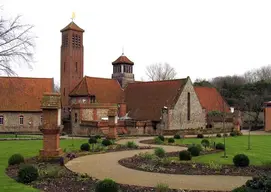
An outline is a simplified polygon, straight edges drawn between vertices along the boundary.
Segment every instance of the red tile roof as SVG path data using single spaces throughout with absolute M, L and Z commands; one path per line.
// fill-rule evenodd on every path
M 215 89 L 217 88 L 196 86 L 194 88 L 196 92 L 200 102 L 202 106 L 202 108 L 206 108 L 206 112 L 213 111 L 219 111 L 223 112 L 223 102 L 225 107 L 224 108 L 225 112 L 230 112 L 230 108 L 229 106 L 218 91 Z
M 112 61 L 112 65 L 121 64 L 127 64 L 134 65 L 134 63 L 125 56 L 122 54 L 118 59 L 113 62 Z
M 124 94 L 123 95 L 123 90 L 117 80 L 111 79 L 102 78 L 92 77 L 85 76 L 80 82 L 71 92 L 69 95 L 72 97 L 82 96 L 86 96 L 95 95 L 96 99 L 98 103 L 119 103 L 123 102 L 123 98 Z
M 0 111 L 22 111 L 20 112 L 29 111 L 41 111 L 40 107 L 41 105 L 41 100 L 44 92 L 53 92 L 53 78 L 36 78 L 14 77 L 0 77 Z
M 127 112 L 129 112 L 129 117 L 139 120 L 154 120 L 159 121 L 161 116 L 161 109 L 165 106 L 170 107 L 174 107 L 175 104 L 181 93 L 183 88 L 187 81 L 187 78 L 183 79 L 172 80 L 162 81 L 155 81 L 147 82 L 131 83 L 126 87 L 125 92 L 125 101 L 127 105 Z
M 61 32 L 67 31 L 68 30 L 72 30 L 82 32 L 84 32 L 84 30 L 82 29 L 72 21 L 72 22 L 67 25 L 66 27 L 61 30 Z

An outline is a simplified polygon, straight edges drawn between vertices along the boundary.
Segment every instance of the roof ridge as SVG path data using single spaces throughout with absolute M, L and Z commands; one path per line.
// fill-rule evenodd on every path
M 90 93 L 88 87 L 88 80 L 87 82 L 86 78 L 84 78 L 85 80 L 87 92 L 90 96 Z
M 178 79 L 172 79 L 168 80 L 154 81 L 144 81 L 140 82 L 136 81 L 138 82 L 128 83 L 131 84 L 136 84 L 147 83 L 145 84 L 149 83 L 147 84 L 156 83 L 170 82 L 174 81 L 187 80 L 187 78 L 182 78 Z
M 15 77 L 11 76 L 13 77 L 7 76 L 0 76 L 0 78 L 16 78 L 29 79 L 53 79 L 53 77 L 51 78 L 47 77 L 49 78 L 45 77 Z
M 90 78 L 101 79 L 108 80 L 112 80 L 117 81 L 115 79 L 109 78 L 97 77 L 93 77 L 85 75 L 87 76 L 84 77 Z

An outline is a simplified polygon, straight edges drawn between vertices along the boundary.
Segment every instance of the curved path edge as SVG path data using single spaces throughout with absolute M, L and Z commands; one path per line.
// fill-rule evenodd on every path
M 175 189 L 203 190 L 212 190 L 229 191 L 244 184 L 248 180 L 253 177 L 239 176 L 209 175 L 179 175 L 173 174 L 155 173 L 136 170 L 124 167 L 117 162 L 121 159 L 131 157 L 141 152 L 149 152 L 154 150 L 152 149 L 136 150 L 116 152 L 111 152 L 102 154 L 83 156 L 70 161 L 65 165 L 71 171 L 83 174 L 86 173 L 90 176 L 95 178 L 101 180 L 105 178 L 111 178 L 117 182 L 117 183 L 134 185 L 151 187 L 155 187 L 159 183 L 166 183 L 170 188 Z M 117 142 L 123 144 L 128 141 L 132 141 L 136 142 L 140 146 L 151 146 L 147 144 L 140 143 L 141 140 L 151 139 L 149 138 L 128 139 L 124 139 Z M 180 151 L 186 149 L 185 147 L 173 146 L 162 146 L 168 152 Z M 157 145 L 150 145 L 154 147 L 157 147 Z

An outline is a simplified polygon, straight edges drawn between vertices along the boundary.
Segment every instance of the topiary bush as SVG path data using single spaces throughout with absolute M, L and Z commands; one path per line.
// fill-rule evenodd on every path
M 119 187 L 117 183 L 111 179 L 110 179 L 107 178 L 103 180 L 98 182 L 95 189 L 95 192 L 117 192 L 119 191 Z
M 197 138 L 204 138 L 204 135 L 203 134 L 199 134 L 198 133 Z
M 230 135 L 231 136 L 233 137 L 237 135 L 236 134 L 235 132 L 231 132 Z
M 174 143 L 175 142 L 174 138 L 169 138 L 168 141 L 168 143 Z
M 112 143 L 109 139 L 105 139 L 102 141 L 102 145 L 107 146 L 112 145 Z
M 154 139 L 154 143 L 157 144 L 163 144 L 163 142 L 159 137 L 155 137 Z
M 205 148 L 210 146 L 210 144 L 209 140 L 205 139 L 204 138 L 201 142 L 201 145 L 205 147 Z
M 36 180 L 38 177 L 39 176 L 37 168 L 32 165 L 25 165 L 21 167 L 18 172 L 18 178 L 20 182 L 25 183 L 29 183 Z
M 91 144 L 96 144 L 97 143 L 97 139 L 94 137 L 90 137 L 88 141 L 90 145 Z
M 233 161 L 233 162 L 236 167 L 245 167 L 249 165 L 250 161 L 247 155 L 243 154 L 238 154 L 234 156 Z
M 218 137 L 219 137 L 219 138 L 223 136 L 219 133 L 215 136 Z
M 127 147 L 130 148 L 138 148 L 138 145 L 133 141 L 128 141 L 126 144 Z
M 216 145 L 216 149 L 221 150 L 225 150 L 225 147 L 223 143 L 217 143 Z
M 238 136 L 242 136 L 244 134 L 240 131 L 236 131 L 236 135 Z
M 80 148 L 82 151 L 90 151 L 90 145 L 87 143 L 83 143 Z
M 159 147 L 154 149 L 154 153 L 156 156 L 161 158 L 165 157 L 166 152 L 165 151 L 163 148 Z
M 200 152 L 200 150 L 197 146 L 193 145 L 194 146 L 190 146 L 188 149 L 188 150 L 191 154 L 193 156 L 199 156 Z
M 174 134 L 174 139 L 181 139 L 181 136 L 177 134 L 175 136 Z
M 166 140 L 165 139 L 163 135 L 159 135 L 158 138 L 162 141 Z
M 189 151 L 183 150 L 185 151 L 180 151 L 179 153 L 179 157 L 180 161 L 188 161 L 192 159 L 191 153 Z
M 102 136 L 98 135 L 93 136 L 97 139 L 95 140 L 101 139 L 101 137 Z
M 8 165 L 14 165 L 22 163 L 24 163 L 24 157 L 20 154 L 13 154 L 9 159 L 8 161 Z

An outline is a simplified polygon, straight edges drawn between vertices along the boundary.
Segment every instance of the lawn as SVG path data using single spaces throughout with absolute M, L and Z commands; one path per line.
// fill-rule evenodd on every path
M 17 138 L 42 138 L 42 135 L 17 135 Z M 14 134 L 0 134 L 0 138 L 16 138 L 16 135 Z
M 267 135 L 258 136 L 254 135 L 255 136 L 251 136 L 251 150 L 247 150 L 248 148 L 248 136 L 228 137 L 226 137 L 226 153 L 228 157 L 229 158 L 221 158 L 224 154 L 224 152 L 219 153 L 215 154 L 205 155 L 196 157 L 192 157 L 195 162 L 209 163 L 211 161 L 213 161 L 220 164 L 233 164 L 232 161 L 233 157 L 237 154 L 241 153 L 245 154 L 249 157 L 251 166 L 252 165 L 261 165 L 267 163 L 271 164 L 271 136 Z M 186 138 L 188 139 L 180 140 L 175 140 L 176 143 L 190 144 L 194 143 L 199 145 L 202 139 L 192 138 L 194 139 Z M 219 142 L 223 143 L 223 138 L 212 138 L 212 142 L 214 142 L 219 143 Z
M 8 158 L 13 154 L 16 153 L 20 153 L 24 156 L 27 157 L 31 157 L 37 155 L 42 146 L 42 140 L 30 140 L 28 141 L 0 141 L 0 147 L 1 151 L 0 152 L 0 191 L 7 192 L 35 192 L 39 190 L 37 190 L 22 184 L 20 184 L 6 176 L 5 172 L 5 168 L 7 167 Z M 74 148 L 79 149 L 81 144 L 87 140 L 83 140 L 75 139 L 73 141 L 69 139 L 65 140 L 61 140 L 60 143 L 62 149 L 68 149 L 73 148 L 72 144 L 74 141 Z

